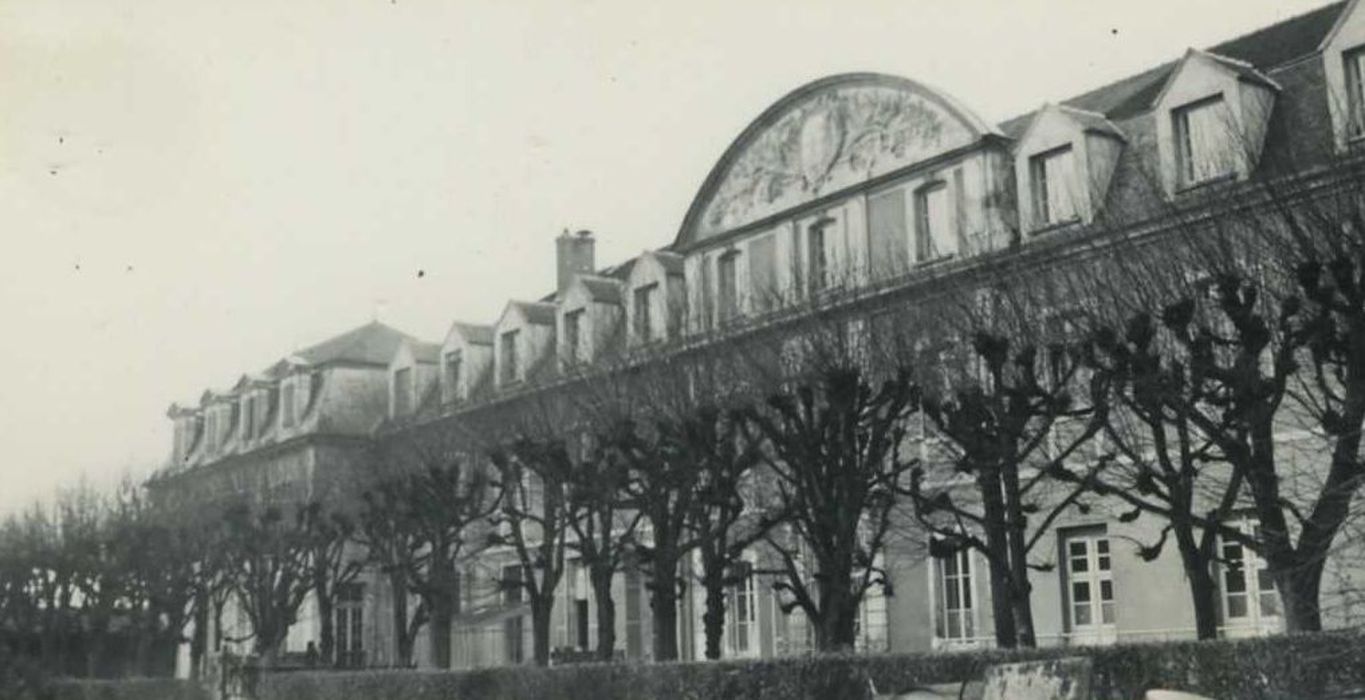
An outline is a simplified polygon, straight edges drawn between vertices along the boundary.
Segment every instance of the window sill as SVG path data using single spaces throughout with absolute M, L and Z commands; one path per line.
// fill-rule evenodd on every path
M 927 260 L 916 261 L 915 268 L 918 269 L 927 268 L 944 264 L 956 258 L 956 253 L 949 253 Z
M 1238 176 L 1235 172 L 1220 174 L 1222 175 L 1213 176 L 1197 182 L 1180 184 L 1176 189 L 1176 194 L 1186 194 L 1205 189 L 1211 188 L 1237 180 Z
M 1062 221 L 1043 224 L 1036 227 L 1030 231 L 1030 236 L 1041 236 L 1080 225 L 1082 222 L 1081 217 L 1077 216 Z

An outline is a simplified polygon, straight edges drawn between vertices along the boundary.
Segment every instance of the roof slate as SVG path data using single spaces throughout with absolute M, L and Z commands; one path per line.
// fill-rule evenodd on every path
M 1348 1 L 1343 0 L 1207 48 L 1208 53 L 1246 63 L 1263 70 L 1284 64 L 1314 53 L 1335 24 Z M 1122 120 L 1146 111 L 1162 89 L 1168 77 L 1180 61 L 1171 61 L 1062 101 L 1064 105 L 1102 114 L 1111 119 Z M 1005 121 L 1000 128 L 1008 136 L 1017 138 L 1027 126 L 1034 111 Z
M 400 343 L 405 341 L 420 342 L 415 338 L 379 322 L 374 321 L 299 351 L 295 355 L 314 365 L 336 362 L 354 362 L 386 366 L 392 358 Z

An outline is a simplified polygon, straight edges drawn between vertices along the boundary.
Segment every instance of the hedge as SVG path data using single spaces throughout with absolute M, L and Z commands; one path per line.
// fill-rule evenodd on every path
M 53 681 L 44 697 L 49 697 L 53 700 L 209 700 L 212 696 L 204 689 L 191 681 L 168 678 L 130 678 L 118 680 L 65 680 Z
M 640 700 L 865 700 L 868 678 L 874 681 L 880 693 L 902 692 L 914 686 L 981 678 L 986 667 L 1001 662 L 1083 655 L 1093 658 L 1095 698 L 1109 700 L 1127 700 L 1155 687 L 1184 689 L 1217 698 L 1276 699 L 1320 698 L 1349 688 L 1365 688 L 1365 636 L 1358 632 L 1335 632 L 1243 640 L 1119 645 L 1103 647 L 928 654 L 818 655 L 746 661 L 644 664 L 636 663 L 588 664 L 542 668 L 524 666 L 463 671 L 398 671 L 306 672 L 266 674 L 260 682 L 260 700 Z

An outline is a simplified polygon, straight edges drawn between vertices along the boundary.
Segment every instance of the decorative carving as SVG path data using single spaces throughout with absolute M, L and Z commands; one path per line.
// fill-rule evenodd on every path
M 698 233 L 703 236 L 737 227 L 829 192 L 970 143 L 974 133 L 955 116 L 917 92 L 902 88 L 864 85 L 836 88 L 813 95 L 790 108 L 747 144 L 725 173 L 697 223 Z

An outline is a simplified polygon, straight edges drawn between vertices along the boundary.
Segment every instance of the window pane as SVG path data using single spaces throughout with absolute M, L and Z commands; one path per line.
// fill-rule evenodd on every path
M 1113 594 L 1113 583 L 1109 580 L 1104 580 L 1100 582 L 1100 595 L 1102 601 L 1112 601 L 1114 597 Z
M 1246 617 L 1247 613 L 1247 606 L 1245 594 L 1227 595 L 1227 613 L 1229 618 L 1239 618 Z
M 1225 572 L 1225 591 L 1229 593 L 1244 593 L 1246 589 L 1245 573 L 1239 564 L 1230 564 Z
M 1261 616 L 1280 616 L 1279 598 L 1277 593 L 1264 591 L 1259 595 L 1260 611 Z
M 1090 586 L 1088 582 L 1082 581 L 1072 583 L 1072 591 L 1073 601 L 1077 603 L 1085 602 L 1089 602 L 1091 598 Z
M 1275 583 L 1274 578 L 1270 571 L 1261 568 L 1257 573 L 1257 583 L 1261 591 L 1275 591 Z
M 1093 624 L 1091 606 L 1088 604 L 1080 604 L 1073 606 L 1073 623 L 1077 626 L 1087 626 Z
M 1088 559 L 1084 557 L 1080 557 L 1071 559 L 1071 570 L 1075 573 L 1083 573 L 1089 571 L 1088 563 Z
M 1068 548 L 1070 555 L 1074 557 L 1084 557 L 1087 553 L 1087 543 L 1083 540 L 1069 542 Z
M 904 190 L 897 189 L 868 198 L 868 226 L 871 243 L 871 267 L 874 275 L 879 277 L 893 275 L 906 269 L 908 256 L 908 236 L 906 216 L 906 199 Z
M 1096 544 L 1097 552 L 1102 555 L 1107 555 L 1109 552 L 1109 542 L 1107 538 L 1098 540 Z
M 768 310 L 775 307 L 778 295 L 776 269 L 775 236 L 770 235 L 757 238 L 749 244 L 750 293 L 754 307 L 760 310 Z
M 1183 142 L 1185 149 L 1184 173 L 1188 183 L 1197 183 L 1223 174 L 1229 170 L 1230 154 L 1226 136 L 1229 132 L 1228 118 L 1221 98 L 1185 109 L 1182 113 L 1180 122 L 1184 129 Z
M 1115 603 L 1107 602 L 1101 604 L 1101 612 L 1102 622 L 1105 624 L 1113 624 L 1115 621 Z
M 1106 555 L 1098 556 L 1097 566 L 1100 571 L 1109 571 L 1111 567 L 1110 562 L 1110 557 Z

